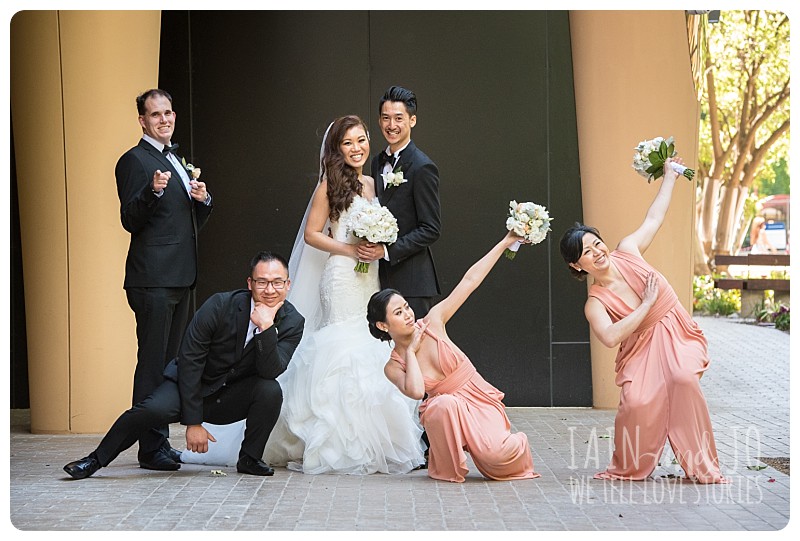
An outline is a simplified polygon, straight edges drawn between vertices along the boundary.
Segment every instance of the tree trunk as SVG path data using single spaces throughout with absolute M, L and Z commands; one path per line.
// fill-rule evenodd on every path
M 694 276 L 705 275 L 711 274 L 711 271 L 707 262 L 708 260 L 708 254 L 705 253 L 703 249 L 702 244 L 696 231 L 692 236 L 693 240 L 693 268 Z
M 707 177 L 704 182 L 701 197 L 700 213 L 697 218 L 699 241 L 707 260 L 711 257 L 712 251 L 713 241 L 715 237 L 715 231 L 717 208 L 721 180 Z

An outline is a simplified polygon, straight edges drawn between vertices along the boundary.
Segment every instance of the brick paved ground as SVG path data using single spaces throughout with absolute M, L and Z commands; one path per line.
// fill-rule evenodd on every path
M 702 382 L 709 403 L 721 462 L 733 484 L 704 486 L 670 477 L 681 474 L 668 447 L 653 477 L 643 482 L 603 482 L 590 478 L 607 464 L 610 454 L 608 427 L 613 426 L 614 411 L 586 409 L 508 408 L 515 429 L 527 432 L 540 479 L 514 482 L 484 481 L 474 469 L 464 484 L 433 481 L 422 470 L 399 476 L 304 475 L 278 468 L 274 477 L 264 478 L 240 475 L 232 468 L 223 468 L 227 476 L 211 476 L 211 466 L 185 465 L 175 473 L 145 471 L 137 467 L 135 450 L 129 450 L 89 480 L 69 481 L 61 469 L 66 462 L 86 455 L 101 439 L 95 435 L 30 435 L 27 411 L 11 411 L 10 466 L 10 524 L 20 530 L 239 530 L 313 531 L 328 530 L 782 530 L 789 521 L 789 477 L 769 467 L 759 470 L 747 468 L 758 465 L 757 457 L 789 456 L 789 335 L 774 329 L 745 325 L 729 319 L 697 318 L 709 338 L 712 365 Z M 183 441 L 180 425 L 173 425 L 173 442 Z

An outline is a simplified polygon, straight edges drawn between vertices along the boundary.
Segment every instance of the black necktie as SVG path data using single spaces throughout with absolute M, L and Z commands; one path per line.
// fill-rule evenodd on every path
M 386 163 L 390 163 L 394 167 L 395 160 L 395 156 L 386 153 L 382 151 L 379 155 L 379 167 L 384 167 Z
M 179 147 L 178 143 L 173 145 L 165 145 L 162 150 L 162 152 L 166 157 L 170 152 L 174 152 Z

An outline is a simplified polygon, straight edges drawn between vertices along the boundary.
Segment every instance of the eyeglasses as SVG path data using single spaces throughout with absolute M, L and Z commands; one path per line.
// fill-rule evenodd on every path
M 278 279 L 270 281 L 261 279 L 254 280 L 251 278 L 252 281 L 255 285 L 256 289 L 262 290 L 266 289 L 271 284 L 275 290 L 283 290 L 285 287 L 288 280 Z

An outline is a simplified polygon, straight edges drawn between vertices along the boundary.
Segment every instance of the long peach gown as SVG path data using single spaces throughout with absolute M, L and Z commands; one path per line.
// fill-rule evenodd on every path
M 657 465 L 667 439 L 687 476 L 701 483 L 726 482 L 721 473 L 708 408 L 698 380 L 708 367 L 707 343 L 702 331 L 678 301 L 677 295 L 664 277 L 638 255 L 616 250 L 610 254 L 612 261 L 630 287 L 641 297 L 644 291 L 648 272 L 656 272 L 659 286 L 658 298 L 639 328 L 620 344 L 615 366 L 616 385 L 621 387 L 619 408 L 615 421 L 614 450 L 611 462 L 604 472 L 596 474 L 594 478 L 640 480 L 649 476 Z M 619 321 L 634 310 L 609 289 L 593 284 L 589 290 L 589 296 L 597 298 L 605 307 L 613 322 Z
M 502 400 L 504 394 L 482 378 L 466 355 L 450 342 L 433 334 L 429 329 L 425 333 L 438 342 L 439 363 L 446 379 L 440 381 L 424 377 L 425 387 L 428 397 L 420 406 L 421 420 L 430 441 L 428 474 L 431 478 L 455 482 L 464 482 L 467 471 L 465 451 L 469 452 L 477 468 L 485 477 L 496 480 L 532 479 L 540 476 L 534 470 L 527 437 L 523 432 L 513 433 Z M 393 350 L 392 355 L 405 369 L 405 361 Z

